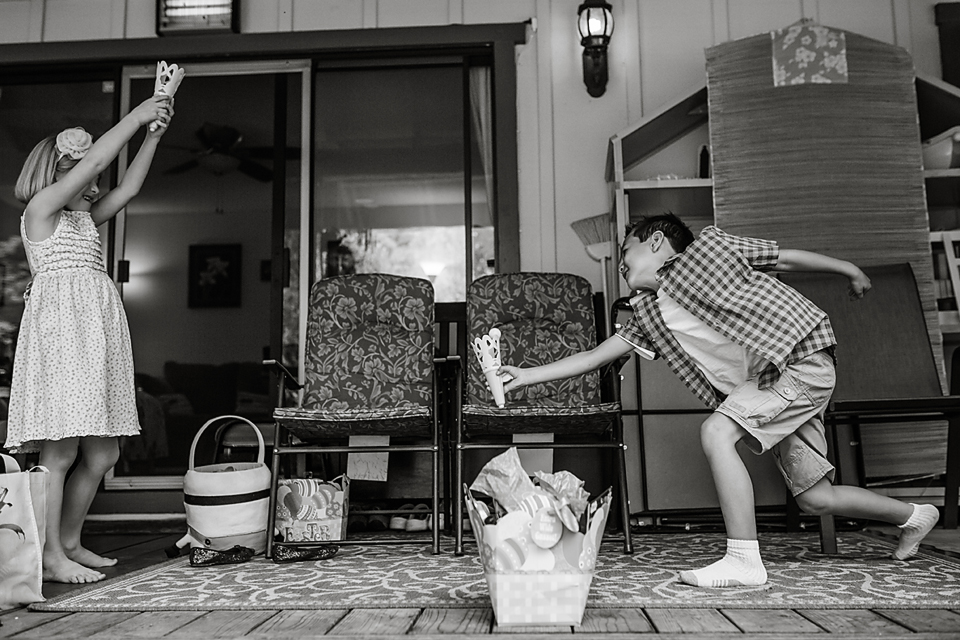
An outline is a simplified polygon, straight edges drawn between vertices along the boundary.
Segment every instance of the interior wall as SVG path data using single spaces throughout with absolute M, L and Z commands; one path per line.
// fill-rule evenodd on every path
M 610 193 L 603 176 L 608 138 L 650 112 L 705 83 L 703 49 L 728 41 L 783 27 L 804 17 L 902 47 L 911 53 L 918 73 L 940 78 L 939 43 L 933 8 L 938 0 L 611 0 L 617 25 L 609 51 L 610 80 L 605 94 L 598 99 L 588 96 L 582 82 L 581 52 L 576 26 L 577 0 L 261 0 L 241 3 L 241 31 L 248 33 L 531 21 L 529 42 L 517 48 L 517 98 L 522 270 L 565 271 L 587 277 L 599 289 L 601 280 L 599 266 L 588 257 L 569 223 L 610 210 Z M 155 37 L 155 0 L 3 0 L 0 4 L 0 43 Z
M 163 362 L 199 363 L 222 362 L 222 353 L 234 353 L 241 347 L 244 351 L 238 361 L 259 362 L 263 357 L 263 350 L 269 343 L 269 316 L 261 311 L 269 307 L 271 282 L 260 280 L 260 262 L 270 258 L 270 237 L 263 230 L 269 227 L 269 222 L 253 216 L 269 216 L 269 211 L 228 211 L 221 214 L 210 211 L 197 211 L 186 214 L 156 214 L 132 216 L 128 224 L 137 226 L 136 237 L 128 236 L 127 253 L 139 257 L 131 266 L 131 281 L 124 285 L 123 297 L 129 322 L 140 329 L 131 335 L 137 371 L 163 378 Z M 242 283 L 240 307 L 212 308 L 189 308 L 187 304 L 188 246 L 197 244 L 241 244 Z M 170 326 L 188 326 L 190 330 L 178 335 L 170 335 Z M 177 229 L 177 238 L 170 237 L 169 229 Z

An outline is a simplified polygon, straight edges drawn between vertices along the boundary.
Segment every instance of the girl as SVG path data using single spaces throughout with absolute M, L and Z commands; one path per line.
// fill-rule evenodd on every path
M 81 128 L 68 129 L 37 144 L 28 156 L 15 187 L 15 196 L 27 205 L 21 220 L 21 236 L 34 279 L 24 295 L 25 305 L 15 357 L 6 447 L 19 452 L 36 451 L 39 445 L 40 464 L 49 469 L 43 580 L 72 583 L 96 582 L 106 577 L 98 569 L 116 564 L 116 559 L 102 557 L 80 546 L 81 527 L 103 476 L 119 459 L 118 435 L 137 435 L 140 429 L 136 410 L 132 352 L 126 318 L 118 292 L 105 269 L 97 226 L 110 219 L 139 192 L 153 159 L 159 140 L 173 116 L 172 98 L 154 96 L 141 103 L 96 142 Z M 141 126 L 158 121 L 156 132 L 148 129 L 142 146 L 117 187 L 98 200 L 100 176 Z M 70 477 L 66 476 L 79 454 L 79 462 Z

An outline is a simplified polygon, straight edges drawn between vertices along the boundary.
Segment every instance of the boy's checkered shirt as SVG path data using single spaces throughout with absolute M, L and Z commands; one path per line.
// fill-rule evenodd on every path
M 828 349 L 832 356 L 836 342 L 831 325 L 825 313 L 796 291 L 765 272 L 775 269 L 779 256 L 779 247 L 774 241 L 734 236 L 708 225 L 686 250 L 669 258 L 656 274 L 663 290 L 682 307 L 732 341 L 765 359 L 769 364 L 760 374 L 759 388 L 767 388 L 777 380 L 788 363 L 799 360 L 820 350 Z M 663 357 L 677 376 L 710 408 L 718 406 L 724 399 L 713 387 L 666 327 L 653 292 L 642 292 L 630 300 L 635 314 L 618 330 L 617 335 L 634 346 L 649 350 Z

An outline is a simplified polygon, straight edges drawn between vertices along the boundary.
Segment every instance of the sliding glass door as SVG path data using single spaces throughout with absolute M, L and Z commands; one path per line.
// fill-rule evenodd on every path
M 120 462 L 107 482 L 107 488 L 163 488 L 177 486 L 187 467 L 191 442 L 204 421 L 219 415 L 234 414 L 269 423 L 273 407 L 268 371 L 261 364 L 265 357 L 280 357 L 282 318 L 270 310 L 282 310 L 283 289 L 289 282 L 285 228 L 299 228 L 305 205 L 302 171 L 306 165 L 304 85 L 310 81 L 307 62 L 284 62 L 186 65 L 187 73 L 176 95 L 175 119 L 162 140 L 143 190 L 118 220 L 117 274 L 130 276 L 119 278 L 132 335 L 143 434 L 125 443 Z M 123 75 L 122 113 L 153 93 L 154 67 L 127 67 Z M 201 439 L 196 455 L 198 465 L 211 462 L 213 433 Z M 121 158 L 121 168 L 134 157 L 142 138 L 139 134 Z

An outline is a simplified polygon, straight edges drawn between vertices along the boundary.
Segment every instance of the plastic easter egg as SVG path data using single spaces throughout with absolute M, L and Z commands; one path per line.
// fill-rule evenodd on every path
M 494 551 L 495 570 L 498 572 L 514 572 L 519 571 L 526 559 L 526 554 L 516 539 L 507 539 L 500 542 Z
M 285 495 L 290 492 L 289 488 L 282 484 L 278 489 L 277 500 L 277 510 L 276 517 L 279 519 L 289 519 L 293 516 L 285 503 Z
M 303 521 L 317 519 L 317 509 L 308 503 L 303 503 L 296 514 L 296 519 Z
M 311 505 L 316 509 L 324 512 L 330 502 L 324 493 L 319 491 L 304 499 L 305 502 Z
M 555 546 L 560 540 L 563 530 L 563 526 L 560 520 L 552 509 L 545 507 L 537 511 L 532 520 L 531 527 L 531 537 L 534 543 L 539 547 L 543 549 L 549 549 Z
M 521 571 L 549 571 L 553 569 L 556 563 L 556 560 L 551 550 L 533 546 L 527 550 L 527 554 L 521 567 Z
M 525 496 L 521 501 L 520 506 L 524 512 L 528 513 L 532 518 L 537 512 L 546 507 L 552 507 L 554 503 L 554 499 L 541 491 L 535 491 Z
M 506 514 L 498 520 L 497 526 L 500 539 L 505 539 L 512 538 L 529 540 L 530 534 L 530 525 L 532 521 L 532 515 L 524 511 L 518 510 Z
M 565 550 L 564 539 L 576 535 L 566 530 L 561 537 L 561 541 L 549 550 L 554 556 L 555 562 L 553 571 L 560 573 L 573 573 L 580 572 L 577 563 L 579 559 L 577 555 L 574 555 L 572 565 L 570 560 L 565 554 Z
M 561 541 L 557 546 L 561 549 L 565 560 L 571 567 L 580 569 L 580 558 L 583 547 L 584 538 L 584 534 L 578 532 L 574 533 L 568 531 L 561 537 Z
M 334 503 L 336 494 L 339 490 L 337 486 L 330 483 L 324 483 L 319 485 L 317 495 L 322 495 L 324 500 L 323 505 L 324 506 Z
M 284 492 L 282 502 L 292 514 L 297 514 L 301 509 L 303 502 L 302 496 L 298 493 L 291 490 Z
M 296 491 L 302 496 L 307 497 L 312 496 L 316 491 L 317 484 L 308 479 L 296 479 L 295 482 Z

